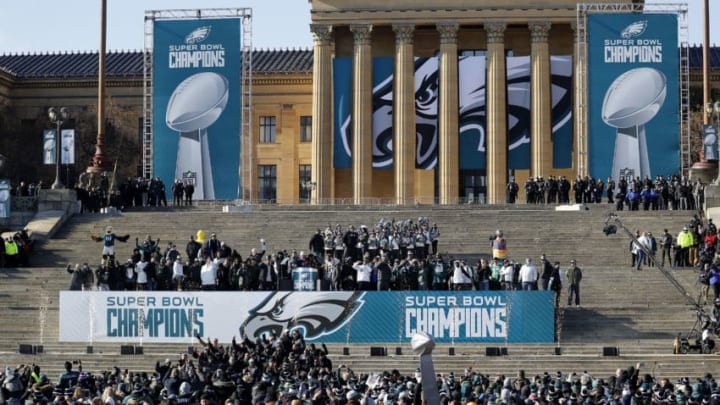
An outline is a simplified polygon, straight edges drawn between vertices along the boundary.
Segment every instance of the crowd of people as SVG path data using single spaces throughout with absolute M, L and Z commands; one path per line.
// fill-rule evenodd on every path
M 43 188 L 44 185 L 42 179 L 38 183 L 32 182 L 28 182 L 21 180 L 15 184 L 11 184 L 10 195 L 14 197 L 33 197 L 39 195 L 39 190 Z
M 302 268 L 316 268 L 322 290 L 402 291 L 411 290 L 552 290 L 559 296 L 564 280 L 572 287 L 575 301 L 579 306 L 579 282 L 582 274 L 570 280 L 571 273 L 581 272 L 573 259 L 566 272 L 561 271 L 559 262 L 553 263 L 542 254 L 539 269 L 529 257 L 522 264 L 508 258 L 506 241 L 500 229 L 490 239 L 492 255 L 470 263 L 465 259 L 445 257 L 437 251 L 441 232 L 437 225 L 422 217 L 415 220 L 381 219 L 370 228 L 365 225 L 343 227 L 339 224 L 318 230 L 309 238 L 308 251 L 286 250 L 269 253 L 264 239 L 244 257 L 213 233 L 206 239 L 203 231 L 191 236 L 183 251 L 172 241 L 163 248 L 149 235 L 141 242 L 136 238 L 132 255 L 124 264 L 115 259 L 115 241 L 127 242 L 129 235 L 118 236 L 110 226 L 104 234 L 92 239 L 103 244 L 101 265 L 93 270 L 88 264 L 68 265 L 67 269 L 72 275 L 70 290 L 178 290 L 265 291 L 292 288 L 293 271 Z
M 642 210 L 694 210 L 702 207 L 704 196 L 704 185 L 698 179 L 694 182 L 677 175 L 671 175 L 667 179 L 662 176 L 628 179 L 622 178 L 617 181 L 609 176 L 605 182 L 600 178 L 595 178 L 591 176 L 577 177 L 572 184 L 565 176 L 542 178 L 544 177 L 529 178 L 524 185 L 526 204 L 571 204 L 570 192 L 573 191 L 573 202 L 577 204 L 598 203 L 605 201 L 610 204 L 614 204 L 616 209 Z M 507 203 L 515 203 L 520 187 L 512 178 L 507 187 Z
M 326 345 L 307 344 L 299 332 L 285 330 L 279 336 L 275 334 L 254 340 L 245 338 L 223 346 L 216 339 L 205 341 L 198 336 L 199 345 L 175 360 L 169 359 L 155 364 L 154 371 L 133 372 L 115 367 L 101 372 L 84 371 L 81 361 L 65 362 L 65 371 L 55 380 L 44 374 L 38 365 L 21 365 L 17 368 L 8 367 L 0 374 L 2 402 L 11 405 L 27 403 L 39 404 L 108 405 L 198 404 L 205 405 L 225 404 L 344 405 L 423 404 L 421 369 L 405 376 L 397 370 L 380 371 L 376 373 L 357 373 L 345 365 L 335 366 Z M 458 374 L 453 372 L 436 374 L 436 383 L 440 396 L 440 404 L 489 405 L 599 404 L 616 405 L 695 405 L 720 403 L 720 387 L 711 373 L 692 379 L 685 377 L 674 381 L 641 371 L 644 364 L 639 363 L 608 376 L 591 375 L 588 371 L 563 373 L 559 370 L 530 376 L 520 369 L 515 375 L 491 375 L 469 368 Z
M 160 177 L 148 179 L 142 177 L 128 178 L 119 184 L 116 190 L 110 190 L 110 183 L 107 175 L 102 174 L 99 185 L 92 186 L 80 184 L 75 188 L 80 206 L 80 212 L 86 212 L 95 213 L 106 207 L 113 207 L 121 211 L 130 208 L 155 207 L 164 207 L 168 206 L 166 185 Z M 193 205 L 194 184 L 190 181 L 183 181 L 178 179 L 173 182 L 170 190 L 173 200 L 171 205 L 176 207 Z

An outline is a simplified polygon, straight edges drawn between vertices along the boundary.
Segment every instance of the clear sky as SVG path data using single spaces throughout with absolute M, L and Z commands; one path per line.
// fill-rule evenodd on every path
M 253 47 L 258 48 L 311 48 L 312 39 L 309 29 L 309 0 L 108 0 L 107 50 L 139 50 L 143 48 L 144 11 L 149 10 L 248 7 L 253 11 Z M 93 51 L 99 49 L 99 18 L 100 0 L 76 0 L 69 2 L 55 2 L 47 0 L 0 0 L 0 54 L 7 53 L 73 51 Z M 702 0 L 687 0 L 689 11 L 689 31 L 691 44 L 700 44 L 702 40 Z M 710 0 L 711 43 L 720 45 L 720 0 Z M 647 3 L 679 3 L 665 0 L 646 0 Z

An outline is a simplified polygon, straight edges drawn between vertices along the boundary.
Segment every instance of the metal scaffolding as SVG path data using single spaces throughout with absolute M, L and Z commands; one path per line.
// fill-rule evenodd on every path
M 162 20 L 205 19 L 232 18 L 241 19 L 241 79 L 242 87 L 240 103 L 241 107 L 240 116 L 240 153 L 239 177 L 240 181 L 237 198 L 242 199 L 249 199 L 252 194 L 252 174 L 253 170 L 252 155 L 252 46 L 252 9 L 248 8 L 149 10 L 145 12 L 143 66 L 143 166 L 142 173 L 145 178 L 153 177 L 153 61 L 154 21 Z M 244 184 L 247 179 L 248 185 Z
M 640 13 L 673 14 L 677 15 L 678 23 L 679 69 L 679 120 L 680 128 L 679 132 L 681 173 L 687 176 L 691 165 L 690 118 L 689 38 L 688 23 L 688 5 L 684 3 L 652 4 L 630 3 L 578 3 L 576 11 L 577 56 L 583 61 L 579 72 L 582 89 L 578 103 L 579 114 L 577 118 L 584 134 L 585 142 L 587 142 L 588 130 L 588 107 L 587 20 L 587 14 Z M 587 151 L 587 147 L 583 144 L 583 150 Z

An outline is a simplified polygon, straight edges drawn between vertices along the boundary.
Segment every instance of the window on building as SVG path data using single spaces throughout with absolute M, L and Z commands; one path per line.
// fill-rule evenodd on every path
M 488 53 L 487 52 L 486 50 L 466 49 L 468 50 L 460 50 L 459 52 L 460 56 L 484 56 Z
M 260 143 L 275 143 L 276 139 L 276 116 L 261 116 L 259 126 L 260 124 Z
M 277 193 L 277 172 L 276 165 L 258 165 L 258 199 L 262 202 L 275 202 Z
M 467 203 L 484 204 L 487 190 L 485 170 L 466 170 L 460 169 L 460 196 L 465 199 Z
M 312 142 L 312 116 L 300 116 L 300 142 Z
M 487 56 L 487 52 L 488 53 L 486 49 L 463 49 L 458 52 L 460 56 Z M 510 49 L 506 49 L 505 53 L 507 58 L 508 57 L 514 56 L 514 51 Z
M 312 186 L 310 185 L 311 179 L 311 165 L 299 165 L 299 196 L 300 202 L 309 202 L 311 195 Z

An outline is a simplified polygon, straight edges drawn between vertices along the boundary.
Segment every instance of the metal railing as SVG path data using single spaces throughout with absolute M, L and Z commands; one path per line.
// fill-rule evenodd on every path
M 37 211 L 38 207 L 38 196 L 25 197 L 21 197 L 13 196 L 11 199 L 11 211 L 18 212 L 22 212 Z

